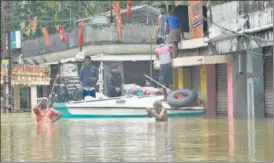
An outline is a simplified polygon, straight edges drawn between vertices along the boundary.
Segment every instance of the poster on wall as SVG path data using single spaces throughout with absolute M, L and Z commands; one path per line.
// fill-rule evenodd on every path
M 67 64 L 63 64 L 61 67 L 61 75 L 64 77 L 78 77 L 78 69 L 77 64 L 69 63 Z
M 1 75 L 4 75 L 2 76 L 7 75 L 8 75 L 8 74 L 9 60 L 5 59 L 3 59 L 1 65 Z
M 198 38 L 202 38 L 203 36 L 203 6 L 202 1 L 189 1 L 188 11 L 189 15 L 189 21 L 190 37 L 191 39 Z
M 82 96 L 79 93 L 80 84 L 78 72 L 78 64 L 76 63 L 66 63 L 61 66 L 61 76 L 63 77 L 64 81 L 62 81 L 62 85 L 63 83 L 66 87 L 70 95 L 72 95 L 73 100 L 79 100 L 79 95 Z

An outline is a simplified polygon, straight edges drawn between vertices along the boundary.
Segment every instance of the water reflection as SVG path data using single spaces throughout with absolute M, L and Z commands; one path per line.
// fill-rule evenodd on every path
M 1 161 L 107 161 L 200 161 L 272 161 L 273 149 L 273 134 L 272 119 L 254 120 L 250 120 L 251 124 L 246 120 L 229 120 L 226 118 L 212 119 L 196 118 L 170 119 L 168 123 L 153 123 L 143 119 L 79 119 L 63 120 L 49 127 L 47 131 L 41 130 L 37 125 L 34 118 L 29 114 L 3 114 L 1 117 Z

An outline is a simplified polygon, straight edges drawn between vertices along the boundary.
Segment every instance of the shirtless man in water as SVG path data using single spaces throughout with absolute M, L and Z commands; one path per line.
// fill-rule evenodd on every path
M 168 120 L 167 111 L 164 107 L 163 109 L 162 102 L 160 101 L 155 101 L 153 105 L 153 109 L 149 108 L 147 108 L 148 117 L 155 117 L 156 121 L 166 121 Z
M 61 118 L 61 114 L 57 111 L 52 108 L 48 107 L 48 100 L 45 98 L 41 100 L 33 109 L 36 116 L 37 121 L 38 123 L 40 122 L 49 123 L 53 123 L 60 119 Z

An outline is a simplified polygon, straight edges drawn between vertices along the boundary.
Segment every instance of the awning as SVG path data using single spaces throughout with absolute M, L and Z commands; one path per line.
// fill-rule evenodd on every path
M 85 51 L 86 55 L 92 56 L 97 55 L 103 53 L 103 54 L 114 55 L 125 55 L 130 56 L 128 55 L 142 54 L 146 55 L 151 53 L 152 49 L 156 48 L 154 44 L 151 49 L 151 45 L 147 44 L 131 44 L 129 45 L 99 45 L 85 46 L 82 51 Z M 61 60 L 69 58 L 74 57 L 79 53 L 79 49 L 77 48 L 73 48 L 75 49 L 71 49 L 59 52 L 51 53 L 43 55 L 30 57 L 22 58 L 23 61 L 29 64 L 42 64 L 52 62 L 58 62 Z

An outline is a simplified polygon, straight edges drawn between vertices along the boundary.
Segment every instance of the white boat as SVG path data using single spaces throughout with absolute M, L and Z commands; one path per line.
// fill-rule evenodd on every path
M 146 108 L 152 108 L 153 104 L 156 100 L 161 100 L 164 98 L 163 95 L 156 95 L 142 96 L 140 97 L 132 95 L 113 98 L 109 98 L 103 95 L 103 75 L 102 77 L 103 69 L 103 62 L 101 61 L 99 72 L 99 77 L 98 84 L 100 87 L 99 92 L 96 93 L 96 98 L 88 98 L 82 101 L 72 101 L 64 103 L 54 103 L 52 107 L 62 114 L 62 118 L 130 118 L 147 117 Z M 204 107 L 200 106 L 191 107 L 175 108 L 171 108 L 167 103 L 163 102 L 163 107 L 168 109 L 168 117 L 187 116 L 197 116 L 204 115 L 205 111 Z
M 133 96 L 118 97 L 114 98 L 96 99 L 92 99 L 88 101 L 73 101 L 65 103 L 54 103 L 53 108 L 61 112 L 63 118 L 130 118 L 147 117 L 146 108 L 152 108 L 154 101 L 163 99 L 163 95 L 155 95 L 153 96 L 145 96 L 141 97 Z M 168 109 L 168 117 L 187 116 L 197 116 L 204 115 L 205 111 L 204 107 L 200 106 L 188 107 L 178 108 L 174 108 L 170 107 L 167 103 L 163 102 L 163 107 Z

